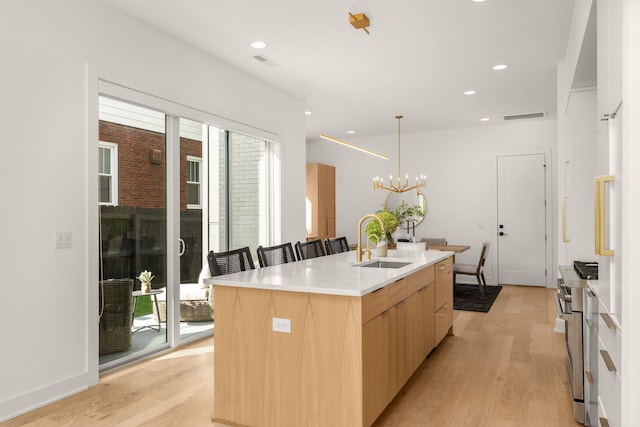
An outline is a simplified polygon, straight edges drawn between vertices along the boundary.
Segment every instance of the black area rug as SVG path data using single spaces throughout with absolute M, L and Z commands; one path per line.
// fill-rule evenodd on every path
M 501 290 L 503 286 L 488 286 L 483 296 L 478 285 L 462 284 L 454 284 L 454 309 L 459 310 L 479 312 L 488 312 Z

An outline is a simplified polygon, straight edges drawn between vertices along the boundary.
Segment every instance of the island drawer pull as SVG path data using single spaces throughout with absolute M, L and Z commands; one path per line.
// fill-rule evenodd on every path
M 616 330 L 617 328 L 615 324 L 611 318 L 607 313 L 602 313 L 600 314 L 606 324 L 608 328 L 612 330 Z
M 599 419 L 601 427 L 609 427 L 609 423 L 607 418 L 601 417 L 599 417 Z
M 600 350 L 600 353 L 608 370 L 611 372 L 616 372 L 617 370 L 609 354 L 606 350 Z
M 587 380 L 590 384 L 593 384 L 594 382 L 594 380 L 592 372 L 590 370 L 586 370 L 585 373 Z

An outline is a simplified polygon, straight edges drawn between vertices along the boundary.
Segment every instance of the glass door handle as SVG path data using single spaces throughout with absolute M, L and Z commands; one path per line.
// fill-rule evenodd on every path
M 186 250 L 186 244 L 183 239 L 180 238 L 179 241 L 179 255 L 180 257 L 183 256 Z

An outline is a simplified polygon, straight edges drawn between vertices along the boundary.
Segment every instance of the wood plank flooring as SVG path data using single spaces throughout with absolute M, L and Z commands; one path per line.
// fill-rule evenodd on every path
M 555 309 L 552 289 L 511 286 L 505 286 L 489 313 L 455 312 L 454 336 L 449 336 L 429 356 L 373 426 L 474 426 L 532 426 L 557 427 L 580 426 L 575 422 L 566 378 L 563 334 L 554 333 Z M 166 355 L 103 375 L 98 386 L 8 421 L 2 426 L 223 426 L 211 421 L 213 400 L 213 338 L 207 338 Z

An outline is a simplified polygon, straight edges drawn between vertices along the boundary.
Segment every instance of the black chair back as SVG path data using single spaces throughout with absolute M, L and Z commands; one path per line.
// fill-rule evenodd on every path
M 235 273 L 240 271 L 244 271 L 255 268 L 249 247 L 245 247 L 225 252 L 214 253 L 214 251 L 210 251 L 207 258 L 212 276 L 216 276 Z
M 340 237 L 333 239 L 326 239 L 325 242 L 326 254 L 328 255 L 340 253 L 349 251 L 349 246 L 346 237 L 342 236 L 344 237 Z
M 257 249 L 257 254 L 260 267 L 272 266 L 297 261 L 292 246 L 290 242 L 279 245 L 268 247 L 259 246 Z
M 320 239 L 311 241 L 302 243 L 303 242 L 298 241 L 295 246 L 296 252 L 297 257 L 299 261 L 316 257 L 325 256 L 325 254 L 322 242 Z

